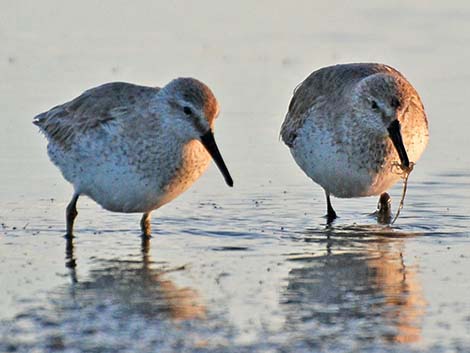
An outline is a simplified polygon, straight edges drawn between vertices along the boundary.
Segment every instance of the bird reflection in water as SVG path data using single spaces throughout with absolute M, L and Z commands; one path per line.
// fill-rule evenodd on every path
M 376 256 L 367 260 L 366 263 L 372 274 L 370 277 L 371 282 L 379 289 L 384 298 L 384 302 L 380 304 L 378 310 L 383 310 L 383 317 L 386 323 L 390 323 L 395 327 L 396 332 L 386 336 L 387 340 L 403 343 L 419 342 L 421 335 L 421 320 L 424 315 L 424 311 L 426 303 L 423 296 L 423 291 L 416 274 L 416 268 L 406 266 L 403 259 L 403 240 L 399 240 L 397 244 L 392 245 L 387 242 L 377 243 L 375 247 Z
M 69 268 L 71 280 L 73 284 L 73 299 L 77 301 L 87 301 L 86 305 L 95 305 L 100 308 L 104 303 L 119 306 L 121 311 L 129 315 L 134 314 L 142 315 L 149 319 L 156 318 L 168 318 L 174 321 L 180 321 L 200 319 L 204 319 L 206 315 L 206 307 L 202 304 L 198 292 L 191 288 L 180 287 L 167 277 L 172 272 L 185 270 L 185 266 L 174 268 L 163 268 L 157 269 L 149 253 L 149 237 L 142 237 L 142 259 L 128 259 L 104 260 L 103 265 L 96 269 L 92 269 L 86 279 L 82 281 L 77 279 L 77 260 L 75 256 L 73 238 L 68 237 L 66 243 L 66 267 Z
M 296 264 L 288 276 L 288 283 L 284 297 L 284 304 L 286 311 L 286 325 L 292 329 L 313 332 L 310 337 L 305 338 L 308 344 L 316 347 L 324 345 L 333 345 L 346 337 L 358 339 L 363 342 L 387 344 L 391 342 L 402 343 L 418 342 L 421 338 L 421 324 L 426 303 L 423 296 L 423 291 L 416 275 L 416 266 L 407 266 L 404 261 L 403 254 L 406 238 L 417 234 L 398 233 L 387 227 L 375 225 L 338 228 L 330 228 L 320 231 L 311 231 L 303 237 L 303 241 L 326 243 L 326 253 L 318 256 L 296 254 L 289 259 Z

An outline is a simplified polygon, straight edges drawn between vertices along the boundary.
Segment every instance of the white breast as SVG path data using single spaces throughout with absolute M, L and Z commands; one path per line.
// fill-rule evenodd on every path
M 375 169 L 367 157 L 362 158 L 360 148 L 353 143 L 347 136 L 333 133 L 329 129 L 320 127 L 311 120 L 307 120 L 300 130 L 291 150 L 294 159 L 304 172 L 313 180 L 334 196 L 344 198 L 377 195 L 391 187 L 399 178 L 398 174 L 392 173 L 386 162 L 380 169 Z
M 149 212 L 172 200 L 192 185 L 207 168 L 210 161 L 210 156 L 199 141 L 193 140 L 183 144 L 173 138 L 161 138 L 155 141 L 141 140 L 129 143 L 129 139 L 120 139 L 118 135 L 99 135 L 89 134 L 81 139 L 79 145 L 74 145 L 70 151 L 64 151 L 52 143 L 47 148 L 52 161 L 58 166 L 67 180 L 73 184 L 77 193 L 84 194 L 90 197 L 107 210 L 119 212 Z

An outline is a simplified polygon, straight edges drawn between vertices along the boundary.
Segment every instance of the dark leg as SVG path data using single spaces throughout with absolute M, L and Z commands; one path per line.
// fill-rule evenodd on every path
M 327 204 L 327 216 L 326 216 L 328 225 L 329 224 L 332 223 L 337 217 L 336 213 L 331 205 L 330 196 L 329 192 L 325 191 L 326 198 Z
M 70 238 L 73 237 L 73 227 L 74 221 L 78 213 L 76 209 L 76 204 L 79 197 L 79 194 L 74 194 L 72 199 L 68 205 L 66 209 L 66 237 Z
M 141 224 L 142 236 L 145 237 L 150 237 L 151 235 L 150 215 L 150 212 L 146 213 L 144 213 L 141 219 L 140 226 Z
M 391 214 L 391 199 L 390 195 L 386 192 L 385 192 L 383 193 L 382 193 L 379 199 L 378 206 L 376 214 L 378 223 L 383 224 L 390 224 L 392 215 Z
M 142 259 L 142 263 L 144 267 L 144 269 L 148 269 L 149 264 L 150 260 L 149 251 L 150 241 L 150 237 L 145 235 L 142 235 L 141 238 L 141 243 Z

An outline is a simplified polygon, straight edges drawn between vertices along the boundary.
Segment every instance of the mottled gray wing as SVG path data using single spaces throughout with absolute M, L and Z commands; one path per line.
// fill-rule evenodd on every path
M 281 137 L 285 144 L 291 147 L 297 135 L 298 129 L 302 127 L 309 115 L 308 113 L 310 109 L 321 104 L 326 109 L 341 106 L 342 102 L 346 96 L 343 92 L 364 78 L 370 75 L 381 72 L 392 72 L 401 76 L 399 72 L 388 66 L 380 64 L 364 63 L 357 64 L 342 64 L 323 68 L 313 72 L 294 90 L 294 94 L 290 102 L 287 114 L 281 128 Z
M 151 98 L 156 95 L 161 88 L 153 87 L 140 86 L 122 82 L 109 83 L 90 89 L 71 101 L 53 108 L 35 117 L 33 122 L 40 127 L 49 140 L 60 144 L 66 146 L 73 142 L 76 136 L 85 133 L 91 129 L 96 129 L 102 127 L 107 123 L 115 119 L 120 119 L 124 117 L 131 117 L 136 112 L 144 110 L 150 103 Z

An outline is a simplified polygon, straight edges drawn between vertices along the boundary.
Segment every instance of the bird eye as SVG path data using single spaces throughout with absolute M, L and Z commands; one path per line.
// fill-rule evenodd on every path
M 394 108 L 398 108 L 400 105 L 400 101 L 397 99 L 399 98 L 393 97 L 391 101 L 391 106 Z
M 372 100 L 371 104 L 371 108 L 375 110 L 378 109 L 378 105 L 376 101 L 374 100 Z
M 189 116 L 192 115 L 192 109 L 190 107 L 186 106 L 183 108 L 184 113 Z

